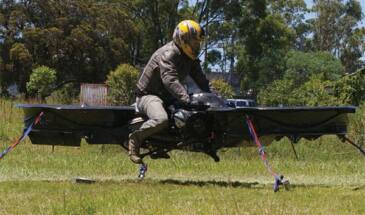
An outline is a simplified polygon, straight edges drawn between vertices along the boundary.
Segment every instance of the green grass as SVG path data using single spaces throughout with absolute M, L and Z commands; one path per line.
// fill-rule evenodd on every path
M 365 214 L 365 159 L 352 147 L 339 141 L 335 137 L 327 136 L 314 141 L 300 141 L 296 148 L 300 158 L 295 160 L 289 141 L 284 139 L 267 147 L 269 161 L 273 168 L 291 181 L 293 189 L 276 193 L 272 191 L 273 178 L 267 172 L 255 148 L 236 148 L 219 152 L 222 161 L 217 163 L 203 154 L 176 151 L 171 154 L 172 160 L 154 160 L 146 159 L 149 169 L 145 180 L 141 181 L 136 180 L 137 166 L 132 164 L 120 146 L 95 146 L 84 144 L 79 148 L 55 147 L 54 153 L 51 146 L 33 146 L 28 139 L 0 161 L 0 214 L 309 214 Z M 4 149 L 20 136 L 22 129 L 22 112 L 14 107 L 15 101 L 0 100 L 0 151 Z M 75 184 L 75 177 L 88 177 L 96 180 L 96 184 Z
M 275 193 L 268 187 L 257 186 L 253 187 L 206 184 L 201 186 L 189 184 L 183 185 L 148 179 L 142 182 L 135 181 L 105 182 L 88 185 L 62 182 L 8 182 L 0 183 L 0 188 L 2 192 L 0 214 L 19 214 L 309 214 L 358 214 L 365 213 L 365 193 L 361 190 L 357 190 L 347 187 L 296 187 L 293 191 Z

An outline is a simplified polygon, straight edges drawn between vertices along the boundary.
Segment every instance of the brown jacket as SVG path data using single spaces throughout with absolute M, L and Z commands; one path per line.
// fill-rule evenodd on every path
M 170 101 L 174 98 L 186 103 L 190 101 L 187 91 L 182 83 L 189 74 L 203 92 L 210 92 L 209 83 L 202 71 L 199 60 L 192 60 L 185 55 L 175 44 L 173 40 L 156 51 L 151 57 L 142 74 L 137 84 L 137 96 L 152 94 L 158 96 L 165 101 Z

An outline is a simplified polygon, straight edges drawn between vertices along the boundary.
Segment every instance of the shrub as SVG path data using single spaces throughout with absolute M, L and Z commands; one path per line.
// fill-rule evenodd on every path
M 258 99 L 259 104 L 264 105 L 270 106 L 287 105 L 292 105 L 296 102 L 294 97 L 292 93 L 295 88 L 294 80 L 285 78 L 284 79 L 276 80 L 271 83 L 268 87 L 261 89 L 258 95 Z
M 233 87 L 223 80 L 221 79 L 217 79 L 219 80 L 215 80 L 211 81 L 211 83 L 213 87 L 222 97 L 227 99 L 228 98 L 233 98 L 235 95 L 235 91 L 234 93 Z
M 40 66 L 33 70 L 32 71 L 29 82 L 27 82 L 26 87 L 29 95 L 34 96 L 36 96 L 43 100 L 44 100 L 45 96 L 49 95 L 50 91 L 51 91 L 55 84 L 57 79 L 56 75 L 56 71 L 48 67 L 44 66 Z
M 139 73 L 136 68 L 128 64 L 121 64 L 113 71 L 111 71 L 107 77 L 106 84 L 109 88 L 108 97 L 112 104 L 117 105 L 129 105 L 134 102 L 134 97 L 135 99 L 134 93 Z
M 67 84 L 66 84 L 61 88 L 54 91 L 51 95 L 46 98 L 47 104 L 68 104 L 79 103 L 79 92 L 80 87 L 77 85 L 73 83 L 69 83 Z

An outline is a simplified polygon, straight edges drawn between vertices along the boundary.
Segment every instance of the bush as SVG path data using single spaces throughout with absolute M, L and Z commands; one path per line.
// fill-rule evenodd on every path
M 54 91 L 51 95 L 46 98 L 47 104 L 68 104 L 79 103 L 79 95 L 80 87 L 77 85 L 73 83 L 69 83 L 67 84 L 66 84 L 59 89 Z
M 271 85 L 259 92 L 258 99 L 259 103 L 263 105 L 273 105 L 275 106 L 280 104 L 285 105 L 307 105 L 311 106 L 326 105 L 358 105 L 365 101 L 365 76 L 363 71 L 358 71 L 358 72 L 345 76 L 340 79 L 333 81 L 323 79 L 324 74 L 311 75 L 308 80 L 300 85 L 295 84 L 293 79 L 285 78 L 279 80 L 275 80 Z
M 349 75 L 345 76 L 335 83 L 334 87 L 334 91 L 336 95 L 340 100 L 341 98 L 342 103 L 347 104 L 358 105 L 365 101 L 365 69 L 363 69 Z
M 293 91 L 293 93 L 297 103 L 301 105 L 314 106 L 328 106 L 343 105 L 343 101 L 336 96 L 333 90 L 333 86 L 335 85 L 335 82 L 327 80 L 325 82 L 321 76 L 322 75 L 312 75 L 307 82 L 306 82 L 301 86 Z
M 270 106 L 287 105 L 292 105 L 296 103 L 295 99 L 292 93 L 295 88 L 294 80 L 285 78 L 284 79 L 276 80 L 271 83 L 268 87 L 261 89 L 258 95 L 257 99 L 259 104 L 264 105 Z
M 235 91 L 234 93 L 233 87 L 223 80 L 221 79 L 217 79 L 219 80 L 215 80 L 211 81 L 211 83 L 213 87 L 222 97 L 227 99 L 229 98 L 233 98 L 235 95 Z
M 50 92 L 54 86 L 56 82 L 57 78 L 56 75 L 56 71 L 48 67 L 44 66 L 40 66 L 33 70 L 30 76 L 30 79 L 28 83 L 27 81 L 26 87 L 29 95 L 34 96 L 36 96 L 43 100 Z
M 295 85 L 293 80 L 286 78 L 279 80 L 275 81 L 265 89 L 264 89 L 259 92 L 258 99 L 259 103 L 263 105 L 274 106 L 280 105 L 289 106 L 322 106 L 343 105 L 343 99 L 338 98 L 333 88 L 336 82 L 325 80 L 327 81 L 323 81 L 322 74 L 318 75 L 314 75 L 310 76 L 308 81 L 299 86 Z
M 108 96 L 111 103 L 115 105 L 129 105 L 134 102 L 134 97 L 135 99 L 134 93 L 136 86 L 137 81 L 139 74 L 138 70 L 134 67 L 128 64 L 123 64 L 118 66 L 115 70 L 110 72 L 110 73 L 107 77 L 106 84 L 109 88 Z

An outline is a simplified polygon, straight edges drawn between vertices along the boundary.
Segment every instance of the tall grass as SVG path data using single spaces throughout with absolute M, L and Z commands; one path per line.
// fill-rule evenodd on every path
M 365 103 L 364 103 L 358 107 L 356 113 L 350 116 L 350 123 L 349 130 L 349 134 L 352 138 L 354 141 L 363 146 L 365 145 Z
M 11 140 L 18 135 L 19 131 L 21 131 L 23 125 L 22 124 L 23 119 L 22 112 L 22 111 L 16 108 L 15 107 L 16 101 L 3 99 L 0 99 L 0 143 L 2 144 L 6 142 Z

